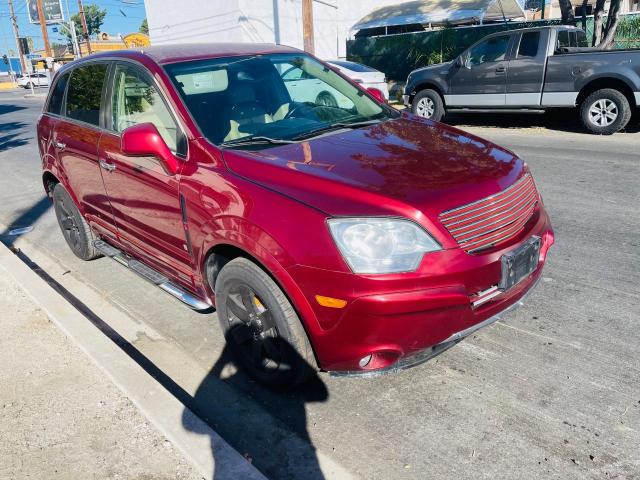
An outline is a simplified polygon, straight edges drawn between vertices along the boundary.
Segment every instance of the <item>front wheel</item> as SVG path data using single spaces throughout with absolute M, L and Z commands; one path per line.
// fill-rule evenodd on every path
M 425 89 L 418 92 L 414 98 L 412 106 L 412 112 L 418 116 L 436 121 L 440 121 L 445 113 L 444 103 L 439 93 L 431 89 Z
M 585 99 L 580 106 L 580 115 L 583 126 L 591 133 L 603 135 L 610 135 L 624 128 L 630 120 L 631 116 L 631 109 L 627 97 L 619 91 L 614 89 L 602 89 L 594 92 Z
M 315 361 L 310 343 L 297 315 L 293 307 L 283 292 L 270 276 L 256 264 L 245 258 L 236 258 L 225 265 L 215 280 L 215 295 L 218 318 L 226 339 L 241 366 L 256 380 L 271 387 L 290 387 L 304 382 L 313 374 Z

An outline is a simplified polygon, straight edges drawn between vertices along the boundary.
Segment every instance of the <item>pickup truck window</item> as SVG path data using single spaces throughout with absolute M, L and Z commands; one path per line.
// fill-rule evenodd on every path
M 505 59 L 510 36 L 508 35 L 502 36 L 492 37 L 480 43 L 471 49 L 469 55 L 471 65 L 479 65 L 484 63 L 501 61 Z
M 589 46 L 585 31 L 579 30 L 563 30 L 558 32 L 557 45 L 557 50 L 564 47 L 587 47 Z
M 522 35 L 518 51 L 518 58 L 525 57 L 536 57 L 540 40 L 540 32 L 527 32 L 522 34 Z

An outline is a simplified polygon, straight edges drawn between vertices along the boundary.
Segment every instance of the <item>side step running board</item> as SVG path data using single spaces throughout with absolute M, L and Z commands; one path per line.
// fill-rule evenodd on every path
M 199 311 L 205 311 L 213 308 L 210 304 L 188 292 L 184 290 L 180 287 L 170 282 L 168 278 L 140 261 L 128 257 L 120 250 L 102 240 L 96 240 L 92 243 L 96 249 L 105 256 L 111 258 L 121 264 L 134 271 L 139 275 L 181 301 L 193 309 Z

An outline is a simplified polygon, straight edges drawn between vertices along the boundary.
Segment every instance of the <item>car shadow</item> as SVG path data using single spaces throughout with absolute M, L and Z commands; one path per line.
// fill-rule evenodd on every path
M 307 368 L 310 377 L 304 384 L 294 389 L 271 389 L 254 382 L 242 371 L 228 342 L 220 356 L 207 375 L 200 384 L 190 404 L 183 414 L 183 427 L 200 434 L 208 434 L 194 429 L 190 417 L 191 411 L 206 422 L 235 449 L 270 479 L 290 479 L 325 480 L 309 433 L 305 405 L 309 403 L 324 402 L 329 398 L 328 390 L 314 368 L 307 364 L 286 341 L 281 340 L 281 346 Z M 220 472 L 215 470 L 215 466 L 218 461 L 216 457 L 215 438 L 211 438 L 211 447 L 214 460 L 214 470 L 212 477 L 217 480 L 226 480 Z
M 564 132 L 589 134 L 581 124 L 576 110 L 570 109 L 557 109 L 542 113 L 536 112 L 502 112 L 498 111 L 484 112 L 449 112 L 443 120 L 447 124 L 458 127 L 468 126 L 510 129 L 539 128 Z M 630 133 L 640 133 L 640 114 L 636 113 L 623 132 Z

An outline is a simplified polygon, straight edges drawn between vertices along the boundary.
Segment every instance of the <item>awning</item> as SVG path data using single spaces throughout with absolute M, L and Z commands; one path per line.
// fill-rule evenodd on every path
M 356 23 L 351 29 L 355 31 L 364 29 L 412 24 L 455 24 L 468 23 L 474 21 L 499 21 L 505 19 L 525 18 L 525 12 L 516 0 L 417 0 L 379 8 L 371 12 Z

